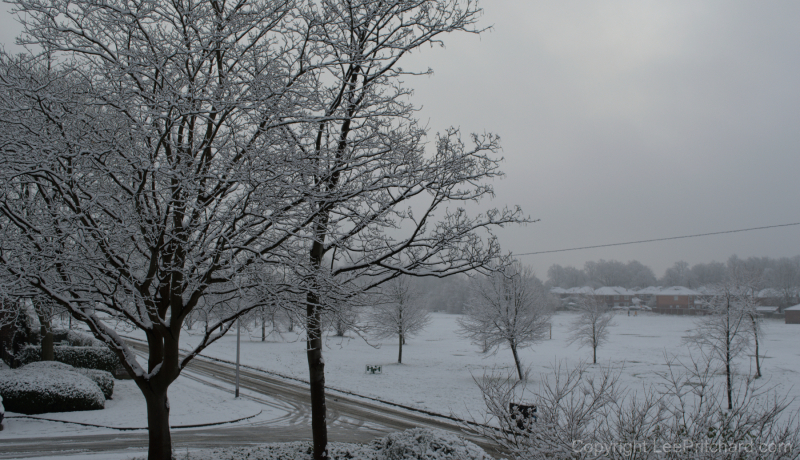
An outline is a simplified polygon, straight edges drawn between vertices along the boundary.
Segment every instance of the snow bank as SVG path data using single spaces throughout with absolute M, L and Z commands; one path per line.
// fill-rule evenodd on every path
M 371 447 L 378 453 L 378 458 L 382 460 L 489 460 L 492 459 L 478 446 L 453 434 L 438 430 L 418 428 L 400 432 L 392 433 L 371 443 Z
M 416 428 L 402 432 L 391 433 L 366 445 L 343 443 L 328 443 L 329 460 L 491 460 L 492 458 L 476 445 L 457 436 L 437 430 Z M 291 443 L 278 443 L 255 446 L 211 449 L 193 452 L 186 457 L 191 460 L 311 460 L 313 451 L 310 442 L 293 442 Z
M 0 394 L 8 411 L 26 414 L 37 414 L 51 412 L 65 412 L 70 411 L 103 409 L 105 402 L 105 397 L 97 384 L 87 377 L 76 372 L 68 370 L 60 369 L 56 366 L 41 366 L 37 367 L 0 371 Z
M 76 368 L 68 364 L 55 361 L 38 361 L 27 365 L 22 368 L 32 371 L 36 370 L 76 372 L 87 377 L 95 383 L 101 390 L 105 399 L 111 399 L 114 387 L 114 378 L 112 374 L 106 371 L 96 369 L 80 368 Z
M 65 363 L 77 368 L 83 368 L 103 370 L 112 373 L 120 366 L 119 359 L 111 350 L 104 346 L 54 346 L 54 357 L 55 361 Z M 41 346 L 29 345 L 20 350 L 16 357 L 20 364 L 25 365 L 35 362 L 41 361 Z

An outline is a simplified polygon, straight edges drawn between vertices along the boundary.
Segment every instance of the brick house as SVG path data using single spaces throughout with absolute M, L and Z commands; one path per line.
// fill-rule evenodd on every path
M 633 304 L 633 298 L 636 297 L 636 292 L 620 287 L 601 287 L 594 290 L 593 295 L 596 301 L 605 304 L 608 308 L 621 307 L 631 307 Z
M 701 293 L 682 286 L 675 286 L 662 289 L 656 296 L 656 303 L 655 312 L 662 313 L 682 315 L 699 314 L 703 312 L 702 308 L 696 302 L 701 295 Z
M 800 304 L 784 309 L 785 317 L 785 324 L 800 324 Z

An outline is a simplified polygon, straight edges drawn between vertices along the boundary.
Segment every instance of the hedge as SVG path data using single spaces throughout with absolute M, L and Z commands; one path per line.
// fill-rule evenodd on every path
M 63 412 L 85 410 L 95 410 L 104 408 L 105 399 L 98 385 L 87 377 L 76 372 L 56 369 L 37 368 L 27 369 L 21 369 L 0 371 L 0 395 L 7 411 L 28 414 L 37 414 L 51 412 Z
M 119 359 L 112 351 L 105 347 L 84 347 L 62 346 L 54 346 L 54 355 L 55 361 L 65 363 L 77 368 L 99 369 L 113 374 L 116 368 L 121 366 Z M 29 345 L 22 348 L 16 356 L 20 366 L 23 366 L 33 362 L 41 361 L 41 346 Z
M 76 372 L 87 377 L 95 383 L 101 390 L 105 399 L 110 399 L 113 394 L 114 384 L 114 378 L 109 372 L 95 369 L 77 368 L 64 363 L 53 361 L 38 361 L 26 365 L 21 369 L 31 371 L 39 370 L 52 371 L 61 371 Z
M 425 460 L 429 459 L 446 460 L 491 460 L 492 457 L 488 456 L 483 449 L 471 442 L 452 434 L 439 430 L 423 428 L 415 428 L 400 432 L 391 433 L 385 437 L 374 440 L 370 445 L 378 454 L 378 458 L 389 460 Z
M 95 369 L 75 368 L 75 370 L 89 378 L 96 383 L 102 392 L 106 400 L 112 399 L 114 387 L 114 378 L 112 374 L 106 371 Z

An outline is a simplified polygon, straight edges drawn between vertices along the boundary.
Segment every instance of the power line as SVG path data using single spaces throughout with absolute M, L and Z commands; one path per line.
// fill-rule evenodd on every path
M 743 232 L 767 229 L 800 225 L 800 222 L 794 223 L 767 226 L 725 231 L 671 237 L 616 243 L 581 247 L 543 251 L 515 254 L 515 256 L 520 256 L 553 253 L 608 247 L 637 244 L 664 241 L 691 238 Z

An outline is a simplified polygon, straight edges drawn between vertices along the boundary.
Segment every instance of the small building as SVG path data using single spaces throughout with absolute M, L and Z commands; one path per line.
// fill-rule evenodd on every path
M 785 324 L 800 324 L 800 304 L 784 309 L 785 315 Z
M 695 302 L 702 293 L 680 286 L 676 286 L 663 289 L 656 295 L 656 307 L 654 311 L 660 313 L 683 315 L 703 314 L 704 310 Z
M 756 311 L 760 316 L 769 317 L 774 317 L 778 315 L 779 311 L 779 307 L 775 306 L 756 306 Z
M 601 287 L 594 290 L 592 293 L 596 302 L 606 305 L 607 308 L 621 307 L 628 308 L 633 305 L 632 300 L 636 295 L 636 292 L 622 287 Z

